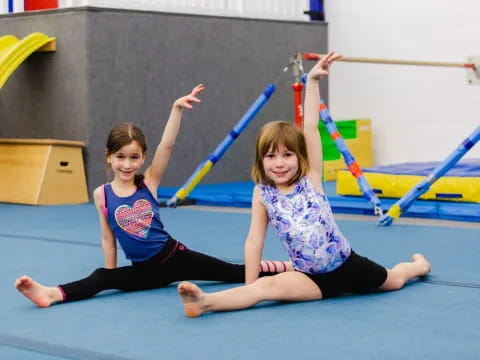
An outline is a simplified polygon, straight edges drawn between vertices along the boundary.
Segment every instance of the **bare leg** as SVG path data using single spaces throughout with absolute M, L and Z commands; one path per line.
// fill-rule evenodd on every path
M 271 276 L 260 278 L 251 284 L 230 289 L 214 293 L 204 293 L 199 287 L 192 283 L 188 282 L 183 282 L 179 284 L 178 291 L 184 303 L 185 312 L 188 317 L 195 317 L 199 316 L 205 312 L 214 311 L 227 311 L 245 309 L 250 307 L 262 301 L 270 300 L 287 301 L 303 301 L 318 300 L 322 298 L 322 293 L 316 284 L 305 275 L 299 272 L 290 271 Z
M 415 277 L 424 276 L 428 274 L 431 270 L 431 265 L 422 254 L 414 254 L 412 257 L 412 262 L 406 263 L 401 263 L 396 265 L 391 269 L 387 269 L 387 278 L 385 282 L 381 285 L 380 289 L 389 291 L 401 289 L 407 281 Z
M 15 285 L 16 289 L 29 299 L 36 305 L 42 308 L 49 307 L 52 303 L 62 301 L 63 299 L 63 295 L 61 291 L 58 287 L 47 287 L 35 281 L 27 276 L 22 276 L 16 280 Z

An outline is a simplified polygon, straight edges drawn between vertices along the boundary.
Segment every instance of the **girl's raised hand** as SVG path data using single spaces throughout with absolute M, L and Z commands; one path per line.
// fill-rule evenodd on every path
M 342 57 L 342 55 L 338 54 L 337 54 L 333 51 L 331 51 L 316 63 L 316 64 L 310 71 L 308 75 L 309 77 L 310 78 L 318 80 L 319 78 L 328 74 L 328 70 L 331 64 L 335 61 Z
M 204 85 L 202 84 L 198 84 L 191 92 L 191 93 L 176 100 L 174 104 L 175 107 L 186 108 L 192 110 L 193 108 L 192 104 L 190 103 L 201 103 L 201 100 L 197 98 L 197 95 L 204 91 L 205 89 Z

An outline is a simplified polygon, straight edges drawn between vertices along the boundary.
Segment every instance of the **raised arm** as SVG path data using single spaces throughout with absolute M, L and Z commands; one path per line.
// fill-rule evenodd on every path
M 245 246 L 245 280 L 246 284 L 253 283 L 258 277 L 259 270 L 264 246 L 264 239 L 265 239 L 268 222 L 268 217 L 264 206 L 261 200 L 260 190 L 255 185 L 252 201 L 252 210 L 250 227 Z
M 204 91 L 204 86 L 201 84 L 195 87 L 190 94 L 177 99 L 173 104 L 169 118 L 167 122 L 160 142 L 155 152 L 152 162 L 145 172 L 145 181 L 152 191 L 157 189 L 160 183 L 162 177 L 168 164 L 179 130 L 184 108 L 193 109 L 192 103 L 199 103 L 201 102 L 197 97 L 200 93 Z
M 105 268 L 110 269 L 116 268 L 117 264 L 117 253 L 116 242 L 115 237 L 106 219 L 104 212 L 104 198 L 103 187 L 101 186 L 96 188 L 93 194 L 95 205 L 97 209 L 99 215 L 99 219 L 101 231 L 102 245 L 102 250 L 104 255 L 105 263 Z
M 320 96 L 319 81 L 321 77 L 328 75 L 328 70 L 330 65 L 342 56 L 330 51 L 325 57 L 318 61 L 308 74 L 307 79 L 304 106 L 304 131 L 309 159 L 310 169 L 309 175 L 321 188 L 322 178 L 323 158 L 321 140 L 318 128 Z

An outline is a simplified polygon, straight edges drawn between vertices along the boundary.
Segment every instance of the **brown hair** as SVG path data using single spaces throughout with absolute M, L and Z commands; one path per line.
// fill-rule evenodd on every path
M 135 124 L 131 123 L 122 123 L 115 126 L 110 132 L 107 139 L 106 146 L 106 156 L 113 154 L 120 150 L 123 146 L 127 145 L 134 141 L 136 141 L 140 146 L 142 150 L 142 154 L 145 155 L 147 150 L 146 140 L 143 133 Z M 134 180 L 135 185 L 139 188 L 143 187 L 144 174 L 136 174 Z
M 256 184 L 265 183 L 273 186 L 275 184 L 266 176 L 263 164 L 263 159 L 268 152 L 278 150 L 280 144 L 296 154 L 298 161 L 298 171 L 289 182 L 288 186 L 294 183 L 307 174 L 309 167 L 309 162 L 305 139 L 303 132 L 297 126 L 285 121 L 276 121 L 268 123 L 261 128 L 257 136 L 256 143 L 256 150 L 254 164 L 251 173 L 251 177 Z

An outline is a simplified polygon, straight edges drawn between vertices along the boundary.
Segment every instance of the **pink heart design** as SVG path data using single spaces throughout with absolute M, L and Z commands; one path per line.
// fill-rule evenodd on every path
M 150 202 L 144 199 L 139 199 L 134 203 L 133 207 L 126 205 L 122 205 L 115 210 L 115 218 L 118 225 L 127 232 L 138 237 L 147 238 L 150 229 L 153 216 L 152 206 L 151 206 Z

